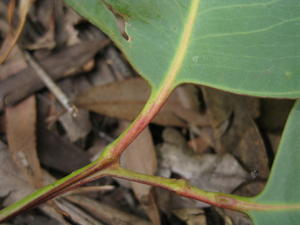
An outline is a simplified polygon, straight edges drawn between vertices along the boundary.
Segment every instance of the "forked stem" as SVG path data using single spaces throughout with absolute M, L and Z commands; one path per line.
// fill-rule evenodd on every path
M 215 206 L 225 208 L 232 209 L 245 212 L 251 210 L 259 211 L 272 210 L 290 210 L 299 209 L 300 205 L 278 205 L 258 204 L 252 201 L 248 198 L 221 193 L 207 192 L 199 189 L 190 185 L 185 180 L 178 180 L 154 176 L 142 174 L 121 168 L 118 163 L 121 154 L 126 148 L 139 134 L 149 123 L 158 112 L 167 99 L 173 87 L 164 87 L 151 95 L 145 106 L 136 119 L 123 134 L 104 150 L 100 157 L 95 161 L 63 178 L 52 184 L 38 190 L 17 202 L 0 211 L 0 223 L 22 212 L 68 191 L 88 182 L 104 176 L 111 176 L 125 179 L 166 189 L 174 192 L 182 196 L 202 201 Z
M 90 181 L 94 180 L 98 178 L 97 176 L 101 177 L 106 176 L 110 176 L 136 182 L 161 188 L 174 192 L 179 195 L 185 197 L 201 201 L 209 204 L 213 206 L 245 212 L 250 211 L 267 211 L 286 210 L 299 209 L 299 204 L 291 205 L 262 204 L 255 203 L 251 198 L 234 195 L 230 194 L 215 192 L 211 192 L 202 190 L 196 187 L 189 184 L 186 180 L 182 179 L 174 179 L 150 175 L 140 173 L 129 170 L 116 165 L 104 170 L 100 173 L 90 177 Z
M 137 172 L 120 167 L 118 163 L 112 165 L 108 168 L 98 172 L 74 185 L 69 189 L 72 189 L 84 184 L 89 183 L 103 177 L 108 176 L 119 178 L 160 188 L 171 191 L 181 196 L 201 201 L 216 207 L 224 208 L 239 211 L 245 213 L 249 211 L 271 211 L 294 210 L 300 210 L 300 204 L 279 204 L 261 203 L 257 203 L 250 197 L 244 197 L 225 193 L 205 191 L 198 188 L 189 184 L 187 180 L 181 179 L 175 179 L 156 176 L 139 173 Z
M 0 223 L 24 211 L 55 197 L 64 192 L 64 190 L 68 189 L 85 178 L 112 165 L 119 160 L 121 154 L 127 147 L 140 133 L 148 125 L 152 119 L 158 112 L 165 102 L 173 89 L 172 87 L 166 87 L 166 86 L 157 91 L 152 93 L 144 108 L 133 122 L 113 143 L 106 147 L 106 148 L 97 160 L 80 169 L 57 181 L 36 191 L 22 199 L 0 211 Z

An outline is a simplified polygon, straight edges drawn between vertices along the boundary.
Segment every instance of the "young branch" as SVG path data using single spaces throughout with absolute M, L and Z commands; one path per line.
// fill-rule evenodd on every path
M 99 158 L 95 161 L 63 178 L 52 184 L 38 190 L 17 202 L 0 211 L 0 223 L 20 213 L 57 196 L 72 188 L 77 183 L 93 174 L 106 168 L 118 162 L 121 154 L 127 147 L 150 122 L 155 115 L 156 115 L 167 99 L 172 90 L 172 87 L 165 87 L 160 90 L 152 94 L 143 109 L 135 120 L 124 133 L 105 149 Z
M 83 180 L 81 184 L 87 183 L 95 180 L 102 177 L 106 176 L 110 176 L 114 177 L 157 187 L 165 189 L 174 192 L 179 195 L 204 202 L 213 206 L 245 212 L 250 211 L 259 211 L 296 210 L 300 209 L 300 204 L 291 204 L 287 205 L 281 204 L 263 204 L 255 203 L 252 198 L 238 196 L 236 195 L 214 192 L 205 191 L 198 188 L 189 184 L 186 180 L 180 179 L 174 179 L 156 176 L 149 175 L 136 172 L 120 167 L 119 164 L 115 164 L 106 169 L 99 172 Z
M 101 176 L 105 175 L 119 178 L 162 188 L 174 192 L 179 195 L 204 202 L 214 206 L 224 208 L 236 210 L 240 211 L 244 211 L 251 210 L 258 207 L 255 203 L 251 203 L 247 198 L 237 196 L 223 193 L 205 191 L 198 188 L 189 184 L 186 180 L 182 179 L 174 179 L 156 176 L 149 175 L 136 172 L 122 168 L 117 166 L 115 167 L 111 167 L 101 172 Z M 96 178 L 96 175 L 93 177 Z
M 104 158 L 111 159 L 115 162 L 120 158 L 121 154 L 125 151 L 128 146 L 144 129 L 151 121 L 161 108 L 166 101 L 170 94 L 173 88 L 164 88 L 160 91 L 156 91 L 155 93 L 152 93 L 146 104 L 135 120 L 118 138 L 105 149 L 101 155 L 96 161 L 99 161 L 100 164 Z

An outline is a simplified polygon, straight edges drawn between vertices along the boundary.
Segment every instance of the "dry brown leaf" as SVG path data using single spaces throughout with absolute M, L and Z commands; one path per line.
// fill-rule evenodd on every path
M 143 219 L 133 215 L 127 213 L 117 209 L 110 206 L 96 201 L 86 197 L 80 196 L 67 196 L 66 199 L 78 205 L 82 208 L 89 212 L 91 214 L 96 218 L 108 224 L 113 225 L 151 225 L 151 223 Z
M 0 51 L 0 64 L 2 64 L 6 59 L 16 44 L 23 30 L 26 20 L 28 13 L 31 7 L 31 6 L 35 0 L 20 0 L 19 8 L 18 9 L 19 23 L 17 27 L 16 31 L 13 37 L 10 36 L 12 35 L 7 35 L 6 40 L 5 40 L 1 50 Z
M 129 145 L 126 151 L 122 154 L 121 161 L 125 168 L 138 172 L 146 174 L 154 175 L 157 169 L 157 161 L 155 148 L 149 128 L 147 127 L 135 140 L 132 144 Z M 140 202 L 154 225 L 160 225 L 160 217 L 159 213 L 152 190 L 152 186 L 141 184 L 135 182 L 131 182 L 132 187 L 135 194 L 137 198 Z M 124 127 L 128 127 L 129 123 L 124 121 L 121 126 Z
M 268 177 L 269 171 L 269 166 L 267 153 L 265 147 L 264 142 L 254 120 L 259 116 L 259 101 L 257 98 L 235 95 L 208 88 L 203 88 L 204 96 L 207 107 L 207 112 L 214 130 L 214 138 L 216 142 L 215 149 L 218 153 L 231 153 L 241 161 L 245 167 L 252 175 L 254 180 L 256 177 L 264 178 Z
M 35 187 L 38 187 L 42 185 L 42 174 L 37 153 L 36 123 L 37 123 L 36 101 L 34 96 L 32 96 L 23 101 L 17 105 L 13 107 L 7 107 L 5 115 L 6 115 L 7 137 L 10 151 L 14 160 L 22 170 L 27 177 L 35 184 Z
M 38 144 L 39 146 L 39 154 L 41 162 L 44 166 L 66 173 L 70 173 L 77 169 L 81 168 L 89 163 L 89 155 L 74 145 L 68 140 L 47 129 L 44 125 L 39 124 L 38 132 L 39 134 Z
M 95 87 L 78 96 L 75 102 L 78 107 L 82 107 L 107 116 L 129 120 L 133 120 L 145 103 L 149 95 L 150 90 L 148 85 L 143 79 L 135 78 Z M 188 107 L 183 104 L 182 97 L 182 86 L 176 89 L 170 97 L 165 105 L 154 119 L 153 122 L 162 125 L 187 127 L 189 123 L 200 126 L 208 126 L 208 121 L 205 116 L 201 115 L 196 107 L 192 108 L 188 104 Z

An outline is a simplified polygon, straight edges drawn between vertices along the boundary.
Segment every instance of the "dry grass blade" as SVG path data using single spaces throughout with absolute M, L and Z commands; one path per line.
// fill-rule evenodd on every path
M 79 187 L 66 193 L 66 195 L 82 194 L 96 192 L 102 192 L 111 191 L 116 188 L 114 187 L 116 186 L 109 185 L 105 185 L 103 186 L 89 186 Z
M 74 203 L 86 210 L 100 220 L 106 223 L 106 224 L 117 225 L 122 225 L 126 224 L 131 225 L 151 225 L 151 223 L 143 219 L 133 215 L 129 214 L 117 209 L 102 203 L 96 201 L 86 197 L 78 196 L 67 196 L 66 198 L 73 203 Z
M 60 199 L 55 201 L 58 207 L 62 210 L 64 214 L 77 224 L 82 225 L 102 225 L 104 224 L 96 220 L 85 212 L 79 208 L 68 202 L 64 200 Z
M 35 0 L 20 0 L 19 11 L 18 10 L 19 18 L 20 18 L 18 26 L 14 35 L 11 39 L 11 37 L 12 36 L 8 35 L 0 52 L 0 64 L 1 64 L 6 60 L 13 48 L 16 44 L 23 30 L 26 20 L 27 16 L 31 6 Z

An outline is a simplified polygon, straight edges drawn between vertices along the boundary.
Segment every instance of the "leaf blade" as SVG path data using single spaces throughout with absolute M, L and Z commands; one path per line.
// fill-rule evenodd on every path
M 253 198 L 254 202 L 261 204 L 277 205 L 281 207 L 274 211 L 255 211 L 249 212 L 249 214 L 255 222 L 255 224 L 260 225 L 270 224 L 277 225 L 286 224 L 295 225 L 299 223 L 300 217 L 300 195 L 299 191 L 300 187 L 300 179 L 299 175 L 300 171 L 300 166 L 299 162 L 300 158 L 298 151 L 300 144 L 300 140 L 298 136 L 300 127 L 300 101 L 298 100 L 290 115 L 283 135 L 281 141 L 272 169 L 270 177 L 264 191 L 258 196 Z
M 238 0 L 221 1 L 197 0 L 163 0 L 141 1 L 131 0 L 126 1 L 116 0 L 107 0 L 101 5 L 97 0 L 87 1 L 64 0 L 70 5 L 101 28 L 113 39 L 139 73 L 151 83 L 152 87 L 156 90 L 169 83 L 173 87 L 179 84 L 189 82 L 198 83 L 236 93 L 260 96 L 295 98 L 300 97 L 300 79 L 297 75 L 300 71 L 298 60 L 300 56 L 300 46 L 297 41 L 300 30 L 299 15 L 300 3 L 296 0 L 292 0 L 288 2 L 281 0 L 264 1 L 256 0 L 249 2 Z M 127 24 L 126 31 L 130 39 L 129 41 L 118 39 L 115 25 L 109 27 L 113 20 L 112 13 L 104 12 L 109 18 L 89 12 L 90 8 L 104 7 L 106 3 L 119 14 L 123 16 Z

